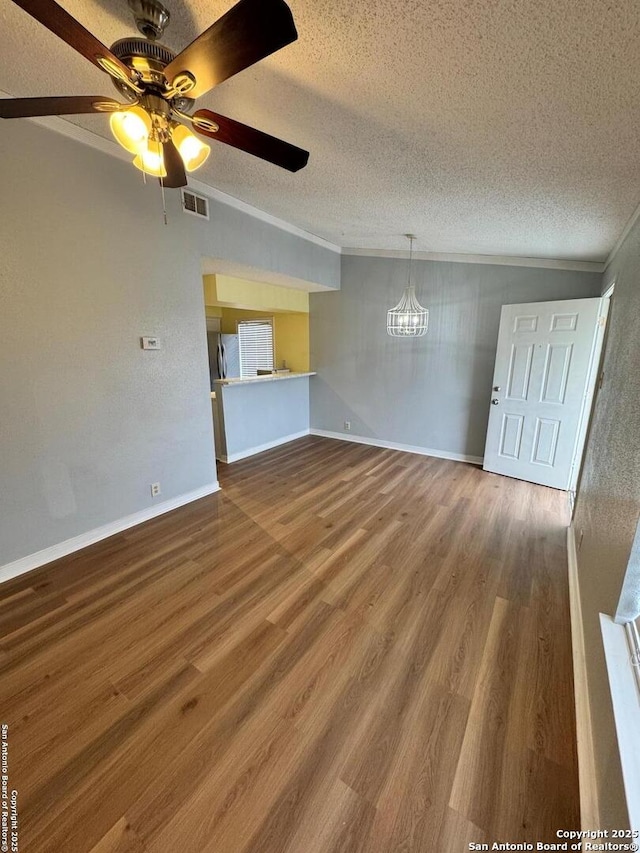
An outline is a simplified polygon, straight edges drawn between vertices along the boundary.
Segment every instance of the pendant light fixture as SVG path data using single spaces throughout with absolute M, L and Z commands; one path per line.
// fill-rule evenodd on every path
M 401 301 L 393 308 L 387 312 L 387 331 L 390 336 L 401 337 L 416 337 L 425 335 L 427 331 L 429 312 L 418 303 L 412 278 L 413 256 L 413 243 L 415 235 L 407 234 L 410 244 L 408 272 L 408 281 Z

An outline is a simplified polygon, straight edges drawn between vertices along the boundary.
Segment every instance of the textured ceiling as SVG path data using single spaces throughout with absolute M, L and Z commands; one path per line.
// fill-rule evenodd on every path
M 300 40 L 229 80 L 197 102 L 311 150 L 309 167 L 293 175 L 222 145 L 213 144 L 213 156 L 195 176 L 201 181 L 343 247 L 407 248 L 401 234 L 414 231 L 420 251 L 494 254 L 601 261 L 606 258 L 640 199 L 640 3 L 630 0 L 290 0 Z M 113 93 L 109 79 L 7 0 L 0 0 L 0 89 L 17 96 Z M 135 31 L 125 0 L 62 0 L 63 5 L 106 44 Z M 218 0 L 166 0 L 173 18 L 163 41 L 178 51 L 232 5 Z M 109 137 L 108 122 L 102 115 L 71 119 L 94 133 Z

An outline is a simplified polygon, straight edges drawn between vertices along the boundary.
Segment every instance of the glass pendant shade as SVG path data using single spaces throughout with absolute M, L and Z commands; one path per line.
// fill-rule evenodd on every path
M 406 235 L 410 241 L 410 248 L 408 282 L 401 300 L 396 306 L 387 312 L 387 332 L 390 336 L 401 337 L 416 337 L 425 335 L 428 329 L 429 311 L 421 306 L 416 297 L 415 290 L 412 280 L 413 240 L 415 239 L 413 235 Z
M 210 146 L 203 142 L 183 125 L 177 125 L 172 132 L 172 138 L 183 160 L 186 171 L 192 172 L 202 166 L 207 159 L 210 153 Z
M 141 150 L 145 148 L 151 131 L 151 120 L 147 112 L 141 106 L 135 106 L 125 111 L 118 111 L 111 114 L 110 119 L 111 130 L 118 143 L 126 150 L 134 154 L 139 154 Z
M 164 163 L 163 151 L 161 143 L 150 139 L 143 149 L 142 148 L 133 161 L 134 166 L 149 175 L 157 177 L 166 177 L 167 173 Z

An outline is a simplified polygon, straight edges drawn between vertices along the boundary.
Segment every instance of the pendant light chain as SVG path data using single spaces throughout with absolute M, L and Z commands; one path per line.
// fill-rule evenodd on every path
M 429 314 L 428 310 L 422 307 L 415 296 L 415 287 L 412 282 L 413 248 L 414 235 L 407 234 L 410 243 L 407 285 L 401 300 L 395 307 L 387 312 L 387 332 L 390 336 L 399 337 L 416 337 L 425 335 L 427 331 Z
M 414 235 L 407 235 L 410 243 L 409 255 L 409 259 L 408 280 L 407 285 L 409 288 L 412 287 L 412 278 L 413 256 L 413 242 L 415 238 Z

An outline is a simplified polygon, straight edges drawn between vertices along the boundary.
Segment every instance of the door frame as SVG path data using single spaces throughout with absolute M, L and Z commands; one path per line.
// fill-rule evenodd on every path
M 589 404 L 585 405 L 583 416 L 585 422 L 581 424 L 580 433 L 584 432 L 581 445 L 577 442 L 573 463 L 571 480 L 569 492 L 572 515 L 575 509 L 575 499 L 582 474 L 584 455 L 590 431 L 600 389 L 602 384 L 604 360 L 608 335 L 611 306 L 616 283 L 615 278 L 602 294 L 601 301 L 604 305 L 605 323 L 598 336 L 600 338 L 598 355 L 594 360 L 594 367 L 593 374 L 590 378 L 591 391 Z
M 610 305 L 610 292 L 613 292 L 613 285 L 600 299 L 598 326 L 594 340 L 590 360 L 589 372 L 583 400 L 576 440 L 571 466 L 569 485 L 567 491 L 571 494 L 575 494 L 592 410 L 595 397 L 596 386 L 599 374 L 607 325 L 608 314 Z

